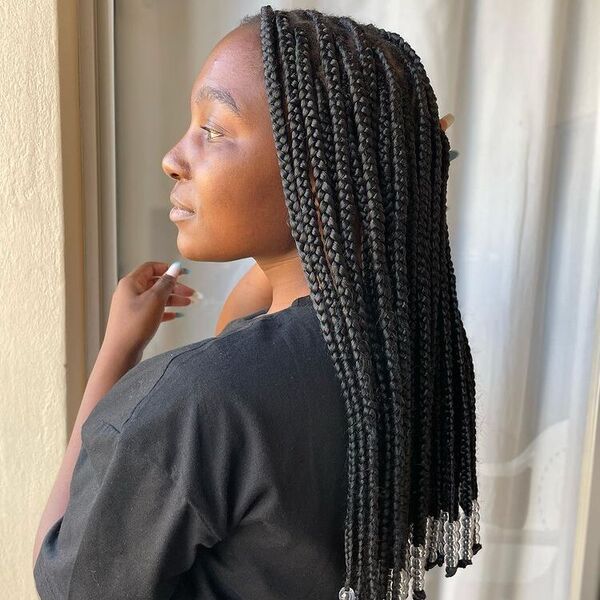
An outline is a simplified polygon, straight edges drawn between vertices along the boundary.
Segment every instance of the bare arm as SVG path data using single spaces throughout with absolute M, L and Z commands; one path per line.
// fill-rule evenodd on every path
M 234 319 L 239 318 L 270 306 L 272 301 L 272 288 L 268 279 L 260 268 L 258 264 L 254 264 L 244 275 L 238 282 L 228 296 L 224 304 L 216 324 L 215 331 L 215 335 L 218 335 L 228 323 Z

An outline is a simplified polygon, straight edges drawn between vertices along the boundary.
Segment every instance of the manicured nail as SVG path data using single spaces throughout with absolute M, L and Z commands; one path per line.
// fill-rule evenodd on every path
M 455 122 L 455 118 L 453 114 L 451 113 L 449 113 L 445 115 L 441 118 L 446 122 L 446 126 L 447 128 L 449 127 Z
M 183 267 L 181 267 L 181 273 L 184 274 L 189 274 L 190 272 L 191 271 L 187 268 Z
M 180 312 L 176 312 L 174 313 L 175 317 L 173 318 L 179 318 L 184 316 L 184 314 Z
M 455 159 L 460 153 L 456 150 L 450 150 L 449 155 L 449 161 L 451 161 Z
M 195 292 L 190 296 L 189 297 L 192 303 L 198 302 L 198 301 L 203 299 L 204 298 L 203 294 L 197 291 L 193 291 Z
M 174 261 L 169 267 L 166 272 L 166 274 L 175 277 L 178 275 L 181 269 L 181 265 L 180 261 Z

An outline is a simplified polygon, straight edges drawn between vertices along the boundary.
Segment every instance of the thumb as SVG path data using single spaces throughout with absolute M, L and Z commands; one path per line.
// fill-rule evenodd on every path
M 153 290 L 166 298 L 172 291 L 176 281 L 176 279 L 181 270 L 181 263 L 178 260 L 170 265 L 166 272 L 160 277 L 157 280 L 152 287 Z

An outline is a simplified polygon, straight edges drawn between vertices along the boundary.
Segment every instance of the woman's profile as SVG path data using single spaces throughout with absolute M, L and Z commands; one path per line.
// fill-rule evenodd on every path
M 450 150 L 433 91 L 418 55 L 398 34 L 350 19 L 313 10 L 274 10 L 267 4 L 220 40 L 204 62 L 190 93 L 190 127 L 163 158 L 163 171 L 175 180 L 171 200 L 179 253 L 189 260 L 222 262 L 252 257 L 261 276 L 228 299 L 216 335 L 141 361 L 142 351 L 166 317 L 165 305 L 187 305 L 193 289 L 177 281 L 178 271 L 163 263 L 145 263 L 118 283 L 101 352 L 86 392 L 63 467 L 41 523 L 34 553 L 34 576 L 41 599 L 87 599 L 401 600 L 426 598 L 425 571 L 439 565 L 450 578 L 480 550 L 476 459 L 475 381 L 471 352 L 459 308 L 446 219 L 446 194 Z

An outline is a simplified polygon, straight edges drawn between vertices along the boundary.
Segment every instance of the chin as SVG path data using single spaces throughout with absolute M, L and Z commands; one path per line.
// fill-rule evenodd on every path
M 177 240 L 177 246 L 180 256 L 191 261 L 212 261 L 217 260 L 211 256 L 212 253 L 208 252 L 197 243 L 181 240 L 181 234 L 179 234 Z
M 199 235 L 195 237 L 180 231 L 177 238 L 177 246 L 179 254 L 184 258 L 191 261 L 202 262 L 229 262 L 250 256 L 245 253 L 235 252 L 225 244 L 215 239 L 208 241 L 204 238 L 200 238 Z

